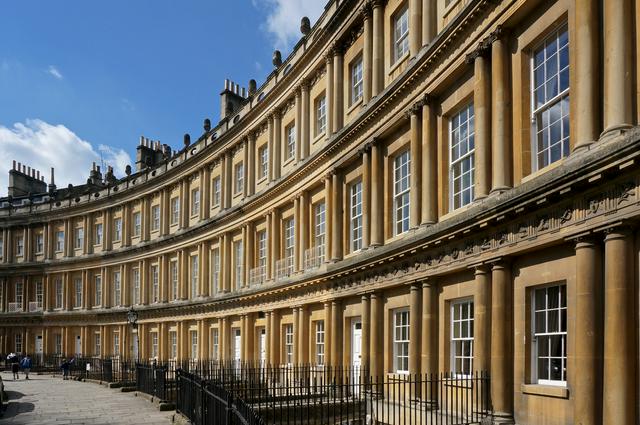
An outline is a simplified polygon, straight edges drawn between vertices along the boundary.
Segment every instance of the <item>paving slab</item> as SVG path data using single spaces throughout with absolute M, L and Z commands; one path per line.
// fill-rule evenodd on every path
M 153 404 L 141 397 L 135 397 L 133 393 L 124 393 L 116 389 L 110 389 L 98 384 L 70 380 L 64 381 L 58 376 L 30 374 L 30 380 L 24 380 L 22 373 L 19 380 L 13 381 L 11 373 L 1 373 L 5 388 L 9 396 L 8 406 L 0 418 L 0 424 L 55 425 L 144 424 L 171 424 L 174 412 L 162 412 Z

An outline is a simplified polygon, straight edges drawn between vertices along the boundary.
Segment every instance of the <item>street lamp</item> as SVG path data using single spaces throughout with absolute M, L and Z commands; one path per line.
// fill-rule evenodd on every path
M 137 337 L 137 329 L 138 313 L 131 307 L 127 314 L 127 323 L 131 326 L 132 330 L 132 335 L 133 343 L 132 350 L 135 351 L 135 361 L 138 362 L 138 357 L 139 351 L 137 345 L 138 344 Z

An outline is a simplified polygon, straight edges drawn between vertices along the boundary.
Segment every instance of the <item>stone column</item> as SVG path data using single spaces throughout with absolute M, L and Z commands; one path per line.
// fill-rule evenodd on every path
M 371 315 L 369 294 L 363 294 L 361 297 L 361 311 L 362 327 L 361 350 L 361 363 L 365 371 L 369 371 L 370 365 L 371 324 Z
M 300 210 L 301 206 L 300 201 L 300 194 L 296 194 L 293 199 L 294 207 L 294 245 L 293 272 L 295 273 L 302 270 L 304 261 L 300 261 L 301 255 L 304 255 L 302 248 L 300 244 L 301 222 L 301 214 Z
M 491 286 L 491 320 L 490 343 L 491 397 L 494 413 L 494 422 L 499 423 L 513 423 L 513 378 L 512 374 L 514 361 L 512 351 L 512 319 L 513 315 L 511 298 L 513 290 L 510 265 L 504 261 L 500 261 L 492 265 Z
M 231 236 L 228 232 L 223 234 L 223 261 L 224 259 L 222 278 L 222 284 L 223 292 L 231 292 L 232 261 Z
M 255 229 L 253 223 L 250 222 L 246 224 L 245 236 L 245 244 L 246 248 L 244 251 L 244 260 L 245 264 L 244 269 L 245 274 L 244 285 L 248 287 L 250 283 L 250 270 L 255 267 L 254 261 L 255 257 Z
M 325 207 L 325 236 L 325 261 L 330 261 L 332 250 L 333 219 L 332 215 L 333 207 L 333 203 L 332 199 L 333 195 L 332 190 L 332 176 L 330 172 L 326 174 L 324 183 Z
M 383 171 L 382 159 L 383 161 L 383 155 L 381 143 L 377 140 L 373 140 L 371 147 L 371 229 L 370 246 L 378 246 L 383 245 L 384 241 L 383 228 L 384 206 Z
M 188 299 L 189 295 L 188 291 L 189 281 L 189 253 L 187 249 L 183 248 L 180 252 L 180 278 L 178 283 L 179 287 L 180 299 L 184 300 Z M 142 269 L 140 272 L 141 285 L 142 287 Z
M 331 313 L 332 317 L 331 322 L 332 329 L 331 336 L 331 366 L 339 366 L 341 362 L 343 350 L 343 311 L 341 303 L 341 300 L 334 299 L 331 303 Z
M 473 63 L 474 67 L 474 92 L 473 99 L 475 118 L 475 188 L 474 199 L 478 200 L 487 196 L 490 190 L 491 172 L 491 115 L 490 111 L 491 103 L 491 81 L 489 73 L 489 66 L 487 56 L 488 51 L 487 47 L 481 44 L 476 50 L 467 56 L 467 63 Z
M 438 372 L 438 287 L 433 278 L 431 278 L 423 282 L 422 287 L 422 309 L 421 344 L 421 363 L 422 367 L 421 372 L 424 374 L 433 374 Z
M 363 104 L 367 104 L 371 98 L 372 88 L 371 89 L 372 77 L 372 40 L 373 36 L 372 21 L 372 10 L 369 2 L 365 2 L 361 8 L 361 12 L 363 17 L 363 33 L 364 31 L 363 39 L 364 41 L 362 58 L 363 64 Z
M 267 311 L 265 314 L 265 349 L 266 365 L 272 365 L 271 352 L 271 336 L 272 332 L 271 325 L 271 311 Z M 259 352 L 258 355 L 259 357 Z
M 372 96 L 377 96 L 384 88 L 384 0 L 374 0 L 371 2 L 372 6 L 372 30 L 373 34 L 372 41 Z
M 336 169 L 334 169 L 332 180 L 332 197 L 333 195 L 332 204 L 333 208 L 332 213 L 332 253 L 331 258 L 332 262 L 341 261 L 343 253 L 342 228 L 343 205 L 342 200 L 342 174 Z
M 600 77 L 600 61 L 599 42 L 600 38 L 599 15 L 599 2 L 588 0 L 577 0 L 574 7 L 575 37 L 570 46 L 573 50 L 575 59 L 573 71 L 570 75 L 570 86 L 573 99 L 572 106 L 576 111 L 571 113 L 575 121 L 575 131 L 573 136 L 575 141 L 574 151 L 588 146 L 598 138 L 600 91 L 599 87 Z
M 632 253 L 633 241 L 630 230 L 625 228 L 616 228 L 609 231 L 605 238 L 604 330 L 603 418 L 609 424 L 632 424 L 637 417 L 636 394 L 638 390 L 636 370 L 636 349 L 634 332 L 637 328 L 634 319 L 634 261 Z
M 281 231 L 280 220 L 280 212 L 274 209 L 271 213 L 271 221 L 272 229 L 270 234 L 271 246 L 271 270 L 272 274 L 271 278 L 274 279 L 276 278 L 276 263 L 280 258 L 281 253 L 280 250 Z
M 632 50 L 633 40 L 631 36 L 633 32 L 632 25 L 632 14 L 631 0 L 606 0 L 604 4 L 604 86 L 603 94 L 604 104 L 604 135 L 616 134 L 620 131 L 629 128 L 632 123 L 632 78 L 634 65 L 632 61 Z M 595 51 L 593 57 L 598 58 Z M 591 7 L 598 8 L 597 4 Z
M 377 293 L 372 293 L 370 297 L 371 309 L 371 317 L 376 318 L 377 319 L 371 321 L 370 347 L 369 351 L 371 354 L 383 352 L 384 347 L 383 340 L 383 320 L 379 319 L 383 317 L 384 311 L 383 313 L 384 300 L 382 295 Z M 379 355 L 370 355 L 370 371 L 371 377 L 375 380 L 377 377 L 379 381 L 383 378 L 383 356 Z
M 266 261 L 265 280 L 271 279 L 273 274 L 273 269 L 272 267 L 273 261 L 272 259 L 274 255 L 273 251 L 272 238 L 273 225 L 272 222 L 272 215 L 270 212 L 265 215 L 266 229 L 267 235 L 266 239 L 267 251 Z
M 298 356 L 299 363 L 304 364 L 309 364 L 310 361 L 309 356 L 309 319 L 307 306 L 301 306 L 298 310 L 298 335 L 297 333 L 298 341 L 298 350 L 299 358 Z
M 199 289 L 198 294 L 202 297 L 209 297 L 209 280 L 210 276 L 209 263 L 209 256 L 210 248 L 209 241 L 203 241 L 199 247 L 199 259 L 198 257 L 199 265 L 199 280 L 198 278 Z
M 474 306 L 474 348 L 473 371 L 488 371 L 490 364 L 490 357 L 491 353 L 490 348 L 491 326 L 490 308 L 491 298 L 491 281 L 488 269 L 485 265 L 475 266 L 475 283 Z
M 437 34 L 437 2 L 433 0 L 422 0 L 422 43 L 425 45 L 430 44 Z
M 296 218 L 297 234 L 299 234 L 297 244 L 299 246 L 298 251 L 298 271 L 305 271 L 305 252 L 308 247 L 309 237 L 308 239 L 309 229 L 309 200 L 306 192 L 301 192 L 298 196 L 298 217 Z
M 276 180 L 280 178 L 281 172 L 281 151 L 282 141 L 281 136 L 282 132 L 281 119 L 281 113 L 279 110 L 275 110 L 273 116 L 274 135 L 273 148 L 273 155 L 271 156 L 273 165 L 273 179 Z
M 308 80 L 304 80 L 301 84 L 301 99 L 302 103 L 301 112 L 302 115 L 300 124 L 301 130 L 301 140 L 300 159 L 304 159 L 308 157 L 310 152 L 310 140 L 311 136 L 310 115 L 310 95 L 309 91 L 310 89 Z
M 302 127 L 303 129 L 302 120 L 302 89 L 299 85 L 295 90 L 295 163 L 297 163 L 301 160 L 302 148 Z
M 245 329 L 246 337 L 245 336 L 246 355 L 245 360 L 249 362 L 256 362 L 258 354 L 254 348 L 255 334 L 255 317 L 254 313 L 248 313 L 245 318 L 245 323 L 246 331 Z
M 200 219 L 203 220 L 210 218 L 211 204 L 210 196 L 211 194 L 211 171 L 208 165 L 205 165 L 202 170 L 200 184 L 201 199 L 200 206 Z M 167 190 L 166 203 L 166 213 L 167 219 L 165 220 L 168 224 L 170 214 L 169 210 L 170 196 Z M 245 177 L 245 188 L 248 186 Z M 168 233 L 168 227 L 167 229 L 167 235 Z
M 225 208 L 231 208 L 233 189 L 233 169 L 232 165 L 233 159 L 232 151 L 228 150 L 225 155 L 226 157 L 224 173 L 225 176 L 223 192 L 225 205 Z M 189 208 L 191 206 L 188 204 Z
M 331 335 L 333 331 L 332 325 L 331 310 L 331 301 L 327 301 L 323 303 L 324 311 L 325 345 L 325 365 L 332 365 L 332 359 L 331 355 L 332 351 L 332 337 Z
M 249 159 L 249 145 L 250 145 L 248 137 L 245 137 L 243 143 L 243 161 L 242 163 L 244 168 L 243 171 L 243 181 L 242 194 L 242 198 L 246 198 L 249 193 L 249 166 L 250 168 Z
M 410 0 L 409 5 L 409 46 L 410 54 L 412 57 L 417 55 L 422 45 L 422 0 Z
M 248 136 L 248 157 L 246 187 L 247 185 L 247 196 L 251 196 L 255 194 L 256 171 L 256 137 L 255 132 L 251 131 Z
M 371 175 L 370 144 L 368 144 L 361 150 L 362 158 L 362 238 L 362 249 L 368 248 L 370 244 L 371 220 Z
M 274 310 L 270 316 L 271 321 L 270 350 L 270 354 L 271 364 L 276 365 L 280 365 L 280 331 L 281 333 L 280 324 L 280 317 L 279 312 Z
M 576 324 L 574 365 L 577 372 L 574 376 L 574 423 L 586 425 L 593 425 L 601 423 L 600 412 L 602 360 L 601 348 L 602 326 L 602 254 L 600 246 L 592 240 L 586 239 L 577 240 L 575 245 L 576 265 L 576 286 L 575 319 Z
M 332 47 L 333 55 L 333 63 L 334 71 L 333 76 L 334 80 L 333 111 L 333 131 L 337 132 L 343 127 L 344 111 L 344 80 L 343 71 L 344 67 L 343 58 L 343 47 L 337 43 Z
M 268 138 L 268 144 L 267 142 L 268 148 L 268 181 L 270 182 L 274 180 L 274 174 L 273 159 L 272 159 L 274 152 L 274 133 L 273 114 L 270 114 L 267 120 L 268 124 L 268 130 L 267 128 Z
M 512 109 L 510 88 L 509 67 L 510 54 L 507 39 L 501 26 L 491 35 L 496 38 L 491 47 L 491 99 L 492 103 L 491 118 L 492 122 L 491 127 L 492 145 L 491 150 L 492 158 L 491 163 L 495 166 L 491 166 L 492 180 L 491 193 L 499 193 L 508 189 L 512 186 L 512 166 L 510 113 Z
M 410 322 L 409 339 L 409 374 L 420 374 L 421 370 L 421 328 L 422 310 L 421 306 L 422 290 L 422 285 L 418 283 L 413 283 L 410 288 L 410 307 L 409 318 Z
M 428 225 L 436 223 L 438 219 L 438 201 L 437 194 L 438 190 L 437 183 L 437 177 L 438 173 L 437 166 L 437 144 L 436 129 L 437 125 L 433 102 L 434 101 L 426 95 L 422 104 L 422 129 L 421 133 L 422 139 L 422 166 L 421 171 L 422 175 L 421 214 L 421 225 Z
M 299 354 L 300 350 L 300 346 L 298 337 L 299 333 L 299 325 L 298 321 L 299 319 L 298 312 L 299 314 L 298 307 L 293 307 L 292 311 L 293 321 L 293 325 L 292 323 L 294 341 L 293 346 L 293 364 L 296 365 L 300 363 L 300 358 Z
M 412 106 L 409 112 L 410 126 L 410 215 L 409 220 L 411 229 L 417 228 L 421 222 L 421 209 L 422 181 L 421 177 L 422 165 L 421 166 L 422 159 L 421 144 L 422 140 L 421 135 L 421 119 L 420 114 L 422 106 L 421 101 Z M 413 5 L 420 0 L 413 0 Z M 421 27 L 417 25 L 417 31 Z

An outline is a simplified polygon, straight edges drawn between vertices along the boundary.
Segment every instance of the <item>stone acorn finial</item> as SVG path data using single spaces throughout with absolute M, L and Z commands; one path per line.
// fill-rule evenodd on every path
M 257 84 L 255 79 L 251 79 L 249 80 L 248 89 L 249 95 L 252 96 L 254 95 L 257 89 Z
M 190 137 L 189 133 L 185 133 L 183 139 L 184 146 L 187 147 L 189 146 L 191 141 L 190 142 Z
M 307 16 L 303 16 L 301 20 L 300 29 L 301 33 L 305 36 L 310 32 L 311 28 L 310 20 Z
M 205 118 L 203 127 L 205 132 L 209 132 L 211 129 L 211 122 L 209 118 Z
M 275 50 L 273 53 L 273 57 L 272 62 L 275 67 L 280 67 L 282 64 L 282 60 L 281 53 L 279 50 Z
M 127 165 L 125 168 L 125 174 L 128 176 L 130 176 L 132 171 L 131 166 L 132 165 Z

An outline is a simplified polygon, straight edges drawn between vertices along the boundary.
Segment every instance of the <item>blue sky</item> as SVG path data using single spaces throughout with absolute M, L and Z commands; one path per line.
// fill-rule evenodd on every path
M 56 166 L 57 185 L 79 184 L 86 180 L 92 160 L 103 158 L 121 172 L 130 160 L 135 161 L 135 147 L 141 134 L 179 148 L 184 132 L 200 135 L 203 118 L 210 117 L 215 124 L 219 117 L 219 94 L 227 77 L 245 87 L 250 78 L 256 79 L 259 86 L 272 69 L 271 58 L 274 47 L 281 49 L 285 57 L 299 36 L 299 19 L 307 14 L 314 22 L 324 7 L 324 0 L 108 0 L 101 1 L 79 0 L 15 0 L 4 2 L 0 16 L 0 195 L 6 194 L 7 175 L 11 160 L 15 159 L 47 173 L 50 166 Z

